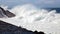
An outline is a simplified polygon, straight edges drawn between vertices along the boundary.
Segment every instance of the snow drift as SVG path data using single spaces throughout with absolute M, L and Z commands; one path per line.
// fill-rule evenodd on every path
M 19 27 L 20 26 L 27 29 L 27 30 L 36 31 L 34 30 L 41 31 L 42 31 L 46 33 L 47 34 L 51 34 L 49 33 L 54 34 L 60 34 L 60 14 L 55 12 L 57 11 L 55 10 L 50 11 L 43 9 L 39 9 L 34 6 L 30 4 L 26 4 L 28 5 L 16 6 L 11 9 L 8 10 L 17 16 L 10 18 L 0 18 L 0 20 L 4 21 L 17 26 Z

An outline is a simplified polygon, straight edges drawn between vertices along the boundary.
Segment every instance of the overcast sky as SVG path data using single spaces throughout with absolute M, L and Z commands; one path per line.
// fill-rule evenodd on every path
M 47 7 L 52 8 L 60 8 L 60 0 L 0 0 L 0 4 L 9 5 L 7 6 L 12 7 L 18 5 L 28 4 L 32 4 L 39 7 L 49 8 Z

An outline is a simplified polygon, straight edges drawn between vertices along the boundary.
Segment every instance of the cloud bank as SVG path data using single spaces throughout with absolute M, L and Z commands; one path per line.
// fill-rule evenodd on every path
M 54 34 L 60 34 L 60 14 L 56 13 L 56 10 L 49 11 L 44 9 L 39 9 L 34 6 L 35 5 L 30 4 L 26 4 L 26 5 L 19 6 L 15 6 L 15 7 L 9 10 L 10 11 L 16 15 L 15 17 L 11 18 L 0 18 L 0 20 L 2 20 L 6 22 L 10 23 L 19 27 L 20 26 L 27 29 L 28 30 L 35 31 L 35 30 L 39 31 L 43 31 L 47 34 L 51 34 L 49 33 Z

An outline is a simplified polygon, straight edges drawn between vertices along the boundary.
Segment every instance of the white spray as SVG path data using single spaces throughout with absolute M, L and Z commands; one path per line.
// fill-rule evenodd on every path
M 2 20 L 6 22 L 10 23 L 19 27 L 20 26 L 27 29 L 28 30 L 35 31 L 35 30 L 39 31 L 43 31 L 47 34 L 51 33 L 52 34 L 60 34 L 60 14 L 59 14 L 55 12 L 57 11 L 53 10 L 49 12 L 47 11 L 49 10 L 42 9 L 38 9 L 34 6 L 30 4 L 30 6 L 28 3 L 27 5 L 19 6 L 17 6 L 11 9 L 10 11 L 16 15 L 15 17 L 11 18 L 5 18 L 7 19 L 3 18 L 4 19 L 1 18 L 0 20 Z

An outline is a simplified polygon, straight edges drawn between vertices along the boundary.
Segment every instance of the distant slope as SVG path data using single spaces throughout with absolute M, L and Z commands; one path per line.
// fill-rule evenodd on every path
M 44 8 L 51 11 L 52 10 L 56 10 L 57 13 L 60 13 L 60 8 Z

